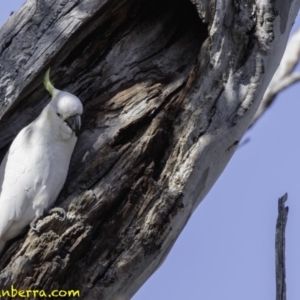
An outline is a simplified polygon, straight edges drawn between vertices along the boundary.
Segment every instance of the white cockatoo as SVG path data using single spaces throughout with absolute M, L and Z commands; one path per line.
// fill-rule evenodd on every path
M 45 87 L 51 95 L 52 99 L 48 105 L 44 108 L 39 116 L 31 123 L 20 131 L 12 143 L 0 166 L 0 254 L 7 241 L 17 236 L 36 217 L 43 215 L 44 211 L 51 207 L 54 203 L 65 182 L 72 153 L 74 149 L 81 124 L 81 116 L 83 109 L 81 101 L 74 95 L 65 91 L 61 91 L 54 88 L 50 81 L 48 69 L 45 76 L 44 83 Z

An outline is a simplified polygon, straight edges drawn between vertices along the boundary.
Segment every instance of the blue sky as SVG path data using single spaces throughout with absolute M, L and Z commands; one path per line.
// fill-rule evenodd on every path
M 223 173 L 206 198 L 197 209 L 181 234 L 165 262 L 138 292 L 132 300 L 220 300 L 258 300 L 275 299 L 275 227 L 277 215 L 277 200 L 287 191 L 289 196 L 287 204 L 290 208 L 286 233 L 287 299 L 300 299 L 300 244 L 298 234 L 300 226 L 300 162 L 299 158 L 300 148 L 299 138 L 300 118 L 300 101 L 297 97 L 300 93 L 300 85 L 296 84 L 282 93 L 272 107 L 245 137 L 250 138 L 250 142 L 237 151 Z M 0 0 L 0 27 L 5 21 L 11 12 L 16 10 L 25 2 L 20 0 Z M 300 27 L 300 18 L 297 18 L 293 31 Z

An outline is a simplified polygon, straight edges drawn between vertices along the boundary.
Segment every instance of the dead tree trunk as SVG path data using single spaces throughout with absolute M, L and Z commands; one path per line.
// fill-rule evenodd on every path
M 0 147 L 2 155 L 18 131 L 36 117 L 49 99 L 41 81 L 48 66 L 52 67 L 52 80 L 57 88 L 70 91 L 78 96 L 84 102 L 83 128 L 74 153 L 66 185 L 56 203 L 67 211 L 68 218 L 62 222 L 53 215 L 47 216 L 38 223 L 39 233 L 30 231 L 9 246 L 0 263 L 0 287 L 5 288 L 12 284 L 19 289 L 80 289 L 82 299 L 129 299 L 163 261 L 192 213 L 213 185 L 233 154 L 243 134 L 248 127 L 282 56 L 291 27 L 300 4 L 300 0 L 243 0 L 239 1 L 219 0 L 57 0 L 28 0 L 25 6 L 12 16 L 0 31 L 1 46 L 0 51 L 0 90 L 1 108 Z

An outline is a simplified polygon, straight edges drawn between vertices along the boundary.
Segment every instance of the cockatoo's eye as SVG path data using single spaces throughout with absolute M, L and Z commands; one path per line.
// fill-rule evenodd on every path
M 61 117 L 61 114 L 57 112 L 57 116 Z

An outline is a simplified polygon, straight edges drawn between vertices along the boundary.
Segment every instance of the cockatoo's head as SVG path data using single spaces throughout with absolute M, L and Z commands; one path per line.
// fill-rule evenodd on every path
M 49 104 L 53 109 L 54 117 L 56 122 L 61 123 L 63 129 L 68 136 L 68 131 L 74 132 L 77 137 L 81 126 L 81 120 L 80 115 L 82 114 L 83 108 L 82 104 L 78 97 L 68 92 L 55 89 L 50 80 L 50 69 L 48 69 L 45 75 L 44 82 L 45 87 L 49 92 L 53 98 Z

